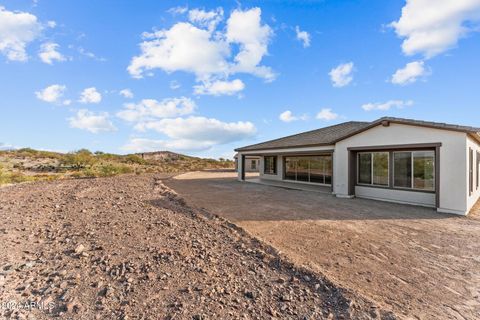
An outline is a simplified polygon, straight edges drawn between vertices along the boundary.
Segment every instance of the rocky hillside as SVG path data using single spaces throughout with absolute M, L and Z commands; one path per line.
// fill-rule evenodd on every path
M 157 151 L 155 152 L 151 152 L 139 153 L 135 154 L 145 160 L 166 161 L 172 161 L 184 159 L 192 159 L 193 157 L 188 156 L 181 154 L 169 151 Z
M 199 170 L 218 169 L 229 169 L 234 167 L 234 161 L 197 158 L 166 151 L 125 155 L 119 155 L 100 152 L 93 153 L 85 149 L 70 153 L 63 153 L 40 151 L 26 148 L 17 150 L 5 151 L 0 151 L 0 185 L 27 181 L 44 180 L 53 180 L 67 178 L 104 177 L 128 173 L 175 173 Z

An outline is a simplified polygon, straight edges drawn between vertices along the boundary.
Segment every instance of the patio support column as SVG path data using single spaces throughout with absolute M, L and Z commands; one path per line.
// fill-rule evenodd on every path
M 355 194 L 355 189 L 356 169 L 356 152 L 350 150 L 348 153 L 348 195 L 350 196 L 354 196 Z
M 245 155 L 241 154 L 239 154 L 238 172 L 239 176 L 238 177 L 240 181 L 244 181 L 245 179 Z

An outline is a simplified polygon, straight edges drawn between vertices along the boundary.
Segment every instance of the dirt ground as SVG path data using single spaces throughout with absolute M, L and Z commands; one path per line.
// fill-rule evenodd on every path
M 63 319 L 356 319 L 382 318 L 390 320 L 394 317 L 366 299 L 336 286 L 322 275 L 294 265 L 272 247 L 266 245 L 231 223 L 202 210 L 192 209 L 175 192 L 164 185 L 159 175 L 126 175 L 112 178 L 66 180 L 20 184 L 0 188 L 0 319 L 45 319 L 53 317 Z
M 478 206 L 469 217 L 440 214 L 431 209 L 362 199 L 340 199 L 328 194 L 294 190 L 235 181 L 233 173 L 190 173 L 164 182 L 177 191 L 188 203 L 225 217 L 283 252 L 297 263 L 322 273 L 340 285 L 354 290 L 404 318 L 423 319 L 480 319 L 480 215 Z

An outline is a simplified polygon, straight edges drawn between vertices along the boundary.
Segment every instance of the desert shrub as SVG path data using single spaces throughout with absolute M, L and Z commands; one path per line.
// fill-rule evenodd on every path
M 77 178 L 93 178 L 99 176 L 97 171 L 91 168 L 85 168 L 71 173 L 70 176 L 70 177 Z
M 18 154 L 28 156 L 33 156 L 38 154 L 39 152 L 39 151 L 29 148 L 20 148 L 22 149 L 17 149 L 15 152 Z
M 53 181 L 59 179 L 60 179 L 64 176 L 56 174 L 41 174 L 39 175 L 35 175 L 34 178 L 36 180 L 49 181 Z
M 83 149 L 73 153 L 69 153 L 64 155 L 60 161 L 60 164 L 63 166 L 69 167 L 73 169 L 78 170 L 90 167 L 95 164 L 97 160 L 93 154 L 89 150 Z
M 95 168 L 96 170 L 97 176 L 103 177 L 112 176 L 120 174 L 130 173 L 134 172 L 132 168 L 126 165 L 107 163 L 108 164 L 103 164 Z
M 34 177 L 25 175 L 19 172 L 15 172 L 9 171 L 0 166 L 0 185 L 4 184 L 17 183 L 34 180 Z
M 28 158 L 32 158 L 36 159 L 41 158 L 50 158 L 57 159 L 61 158 L 62 155 L 58 153 L 49 151 L 44 151 L 36 150 L 29 148 L 22 148 L 16 150 L 10 151 L 10 154 L 17 156 Z
M 137 155 L 131 154 L 130 155 L 124 156 L 122 160 L 122 162 L 132 164 L 137 164 L 142 165 L 147 163 L 144 159 Z
M 101 161 L 120 161 L 122 157 L 121 156 L 109 153 L 101 153 L 96 155 L 96 158 Z

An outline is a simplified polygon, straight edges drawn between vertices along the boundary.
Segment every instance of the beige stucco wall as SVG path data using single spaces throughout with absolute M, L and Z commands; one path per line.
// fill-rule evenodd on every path
M 395 190 L 383 188 L 378 188 L 362 186 L 355 186 L 355 195 L 359 197 L 378 200 L 382 200 L 400 203 L 416 205 L 430 207 L 435 207 L 436 198 L 434 193 L 415 192 L 409 191 L 399 190 Z
M 467 191 L 466 195 L 467 199 L 467 212 L 473 207 L 480 197 L 480 185 L 477 189 L 477 170 L 479 169 L 477 163 L 477 152 L 480 152 L 480 145 L 476 141 L 469 137 L 467 137 L 466 154 L 467 167 L 466 168 L 466 179 Z M 470 196 L 469 191 L 469 148 L 473 149 L 474 155 L 473 160 L 473 192 Z
M 442 143 L 440 150 L 440 202 L 439 211 L 460 214 L 466 214 L 467 210 L 467 203 L 465 195 L 468 193 L 465 177 L 467 159 L 465 155 L 466 141 L 466 134 L 458 132 L 397 124 L 391 123 L 389 127 L 378 126 L 337 143 L 335 149 L 334 178 L 334 193 L 340 196 L 344 196 L 348 195 L 348 147 L 357 147 L 428 143 Z M 408 196 L 411 192 L 394 193 L 394 196 L 400 202 L 411 202 Z

